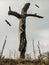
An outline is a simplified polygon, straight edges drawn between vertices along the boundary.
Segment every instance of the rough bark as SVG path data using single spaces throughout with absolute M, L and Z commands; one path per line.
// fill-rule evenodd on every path
M 26 35 L 26 18 L 25 14 L 27 14 L 27 11 L 29 7 L 30 3 L 26 3 L 24 7 L 22 8 L 21 15 L 23 16 L 20 20 L 19 25 L 20 37 L 20 43 L 19 47 L 20 55 L 21 58 L 25 58 L 26 45 L 27 44 Z
M 19 34 L 20 38 L 19 36 L 20 40 L 19 50 L 20 52 L 20 58 L 25 58 L 25 54 L 27 42 L 26 37 L 26 17 L 29 16 L 37 17 L 39 18 L 40 16 L 39 17 L 38 16 L 34 14 L 35 15 L 30 14 L 32 15 L 28 14 L 27 15 L 27 11 L 30 5 L 30 3 L 26 3 L 22 9 L 21 14 L 18 13 L 14 11 L 11 11 L 11 7 L 9 7 L 8 15 L 12 15 L 18 18 L 19 20 Z

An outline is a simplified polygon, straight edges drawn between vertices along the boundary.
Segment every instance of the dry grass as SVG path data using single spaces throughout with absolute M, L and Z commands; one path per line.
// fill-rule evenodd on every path
M 44 59 L 46 60 L 42 60 L 36 59 L 37 60 L 27 59 L 19 59 L 21 58 L 14 60 L 16 59 L 0 59 L 0 65 L 49 65 L 49 60 Z

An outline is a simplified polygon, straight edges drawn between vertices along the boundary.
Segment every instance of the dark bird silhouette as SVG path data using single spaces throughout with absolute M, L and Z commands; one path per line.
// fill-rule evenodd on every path
M 10 27 L 11 25 L 6 19 L 5 21 Z
M 39 8 L 39 7 L 36 3 L 35 6 Z

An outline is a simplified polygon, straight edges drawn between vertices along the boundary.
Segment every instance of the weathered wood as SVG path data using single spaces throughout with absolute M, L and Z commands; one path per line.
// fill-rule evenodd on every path
M 10 6 L 9 5 L 9 10 L 8 15 L 12 15 L 20 19 L 21 17 L 22 19 L 22 15 L 14 11 L 12 11 Z
M 39 18 L 45 18 L 42 16 L 37 15 L 37 13 L 34 14 L 26 14 L 25 13 L 26 17 L 31 16 Z
M 24 7 L 22 8 L 21 15 L 22 15 L 24 16 L 20 19 L 19 26 L 20 38 L 20 43 L 19 47 L 20 55 L 21 58 L 25 58 L 25 54 L 27 42 L 26 37 L 26 18 L 25 14 L 27 14 L 27 11 L 29 7 L 30 3 L 26 3 Z
M 19 34 L 20 38 L 19 36 L 20 40 L 19 50 L 20 52 L 20 58 L 25 58 L 25 54 L 27 42 L 26 35 L 26 18 L 27 16 L 31 16 L 39 18 L 43 18 L 43 17 L 33 14 L 27 14 L 27 10 L 29 9 L 30 3 L 26 3 L 22 9 L 21 14 L 20 14 L 16 12 L 11 10 L 11 7 L 9 7 L 8 15 L 12 15 L 18 18 L 19 20 Z

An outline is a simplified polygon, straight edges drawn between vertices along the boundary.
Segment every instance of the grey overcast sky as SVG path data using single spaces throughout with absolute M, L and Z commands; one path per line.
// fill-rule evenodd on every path
M 26 30 L 27 44 L 27 48 L 26 53 L 32 53 L 32 44 L 34 39 L 35 41 L 35 47 L 38 53 L 37 42 L 39 39 L 41 47 L 42 52 L 48 51 L 49 49 L 49 5 L 48 7 L 49 3 L 49 0 L 0 0 L 0 50 L 1 50 L 4 43 L 5 37 L 7 34 L 7 40 L 6 45 L 4 51 L 4 55 L 7 56 L 8 56 L 9 50 L 13 50 L 11 51 L 16 50 L 18 54 L 19 41 L 18 34 L 19 21 L 16 17 L 10 16 L 8 14 L 9 6 L 11 6 L 11 9 L 14 11 L 18 11 L 16 12 L 21 13 L 21 10 L 25 3 L 30 2 L 30 6 L 27 13 L 32 13 L 30 14 L 34 13 L 32 14 L 37 13 L 37 14 L 42 16 L 45 18 L 41 19 L 40 19 L 32 17 L 28 17 L 26 20 Z M 6 19 L 10 22 L 12 26 L 10 27 L 6 24 L 5 19 Z M 38 8 L 34 5 L 37 4 L 38 4 L 40 8 Z

